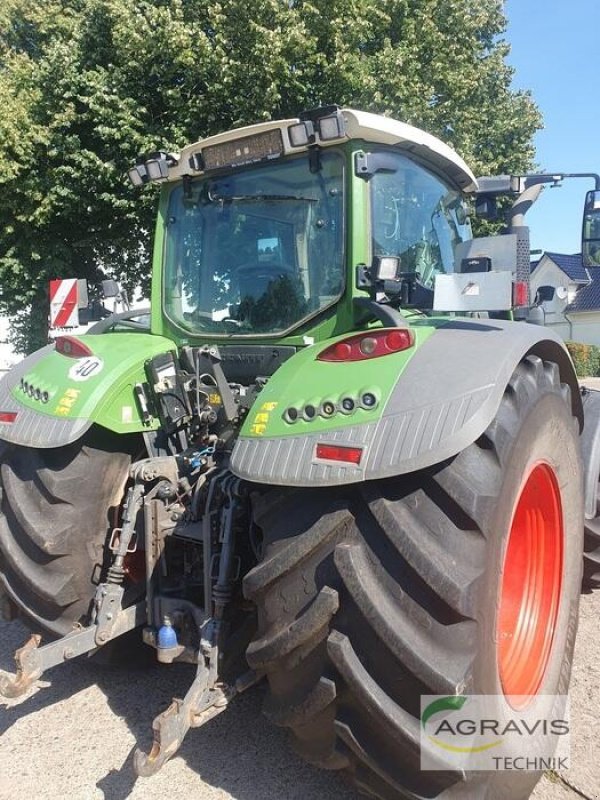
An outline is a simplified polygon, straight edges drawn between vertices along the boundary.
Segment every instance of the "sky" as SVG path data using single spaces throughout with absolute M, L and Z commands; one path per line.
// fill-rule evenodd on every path
M 509 22 L 505 37 L 512 49 L 508 61 L 515 70 L 513 85 L 515 89 L 529 89 L 544 118 L 544 128 L 535 136 L 537 169 L 544 172 L 600 172 L 600 76 L 597 65 L 600 46 L 600 0 L 505 0 L 505 11 Z M 560 188 L 546 188 L 526 218 L 531 230 L 531 248 L 570 254 L 580 251 L 581 219 L 585 192 L 593 187 L 592 180 L 565 180 Z

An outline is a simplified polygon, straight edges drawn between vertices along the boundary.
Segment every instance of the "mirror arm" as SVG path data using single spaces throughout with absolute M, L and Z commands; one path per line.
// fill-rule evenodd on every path
M 596 173 L 563 173 L 562 176 L 564 178 L 592 178 L 595 182 L 595 190 L 600 192 L 600 175 Z

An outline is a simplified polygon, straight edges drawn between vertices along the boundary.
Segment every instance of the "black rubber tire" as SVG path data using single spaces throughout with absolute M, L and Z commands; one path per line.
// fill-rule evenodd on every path
M 586 591 L 591 591 L 600 587 L 600 484 L 599 491 L 598 514 L 595 518 L 585 521 L 584 552 L 583 589 Z
M 572 418 L 569 389 L 560 384 L 557 365 L 530 356 L 516 368 L 494 421 L 478 441 L 448 462 L 420 473 L 343 489 L 272 490 L 254 497 L 255 517 L 264 534 L 264 559 L 244 579 L 244 592 L 258 606 L 259 630 L 246 655 L 251 666 L 267 673 L 269 691 L 263 710 L 269 719 L 292 730 L 296 750 L 309 761 L 325 768 L 343 770 L 361 791 L 377 798 L 503 798 L 510 800 L 528 797 L 540 773 L 522 772 L 467 773 L 466 781 L 458 771 L 419 771 L 419 739 L 420 695 L 425 694 L 500 694 L 501 713 L 508 709 L 501 687 L 495 641 L 497 608 L 505 551 L 513 513 L 525 478 L 539 460 L 551 465 L 560 487 L 565 536 L 562 593 L 550 656 L 535 705 L 545 703 L 544 693 L 567 693 L 578 614 L 583 528 L 582 469 L 576 421 Z
M 86 623 L 95 590 L 105 567 L 107 537 L 116 520 L 131 462 L 131 439 L 95 433 L 82 440 L 56 449 L 36 449 L 5 444 L 1 454 L 0 471 L 1 510 L 0 517 L 0 581 L 31 627 L 60 637 L 69 632 L 76 623 Z

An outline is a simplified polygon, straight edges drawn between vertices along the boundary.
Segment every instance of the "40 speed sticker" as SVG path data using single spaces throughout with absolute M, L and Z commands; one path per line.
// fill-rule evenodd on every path
M 102 370 L 104 366 L 103 360 L 94 356 L 89 356 L 77 360 L 77 362 L 69 369 L 68 376 L 71 380 L 79 382 L 85 381 L 99 374 Z

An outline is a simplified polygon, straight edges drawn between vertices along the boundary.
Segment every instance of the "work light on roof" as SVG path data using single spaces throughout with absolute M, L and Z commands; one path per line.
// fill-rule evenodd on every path
M 133 186 L 138 187 L 143 185 L 149 181 L 149 178 L 147 170 L 144 164 L 138 164 L 128 171 L 129 179 Z
M 302 112 L 299 116 L 300 121 L 293 125 L 289 126 L 288 131 L 290 142 L 293 147 L 307 146 L 315 143 L 317 136 L 322 141 L 334 140 L 345 137 L 345 121 L 341 110 L 336 106 L 331 105 Z
M 345 127 L 342 113 L 338 111 L 336 113 L 322 118 L 317 121 L 320 140 L 327 141 L 343 137 L 345 133 Z
M 169 155 L 161 151 L 150 154 L 145 164 L 149 177 L 151 181 L 163 181 L 167 179 L 169 170 Z
M 176 165 L 178 161 L 175 155 L 161 151 L 138 157 L 136 165 L 128 172 L 129 178 L 132 184 L 137 187 L 141 186 L 149 182 L 161 182 L 167 180 L 169 173 L 169 167 Z
M 288 129 L 291 146 L 296 147 L 305 146 L 314 142 L 314 127 L 312 121 L 304 121 L 291 126 Z

